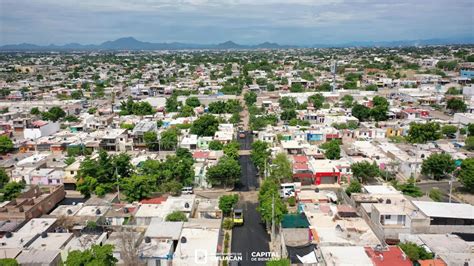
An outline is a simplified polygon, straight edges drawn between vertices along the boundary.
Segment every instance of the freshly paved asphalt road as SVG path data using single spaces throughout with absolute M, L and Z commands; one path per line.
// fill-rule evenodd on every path
M 240 184 L 235 190 L 241 192 L 242 197 L 238 204 L 237 208 L 242 208 L 244 212 L 244 225 L 234 227 L 232 235 L 231 251 L 235 253 L 241 253 L 243 258 L 239 265 L 265 265 L 265 262 L 261 262 L 251 261 L 257 257 L 252 256 L 252 252 L 268 252 L 270 238 L 265 228 L 265 224 L 261 220 L 260 215 L 256 209 L 258 205 L 256 198 L 256 191 L 254 191 L 258 186 L 258 180 L 256 175 L 257 171 L 251 160 L 249 155 L 243 155 L 238 159 L 242 169 Z M 243 139 L 238 138 L 241 145 L 241 149 L 250 149 L 252 141 L 252 135 L 248 132 L 246 132 L 246 137 Z

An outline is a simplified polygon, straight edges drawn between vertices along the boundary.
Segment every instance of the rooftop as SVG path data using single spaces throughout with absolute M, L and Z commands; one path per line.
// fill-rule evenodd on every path
M 422 201 L 413 201 L 412 203 L 422 212 L 426 215 L 430 217 L 456 218 L 461 219 L 474 219 L 474 206 L 469 204 L 455 203 L 436 202 Z

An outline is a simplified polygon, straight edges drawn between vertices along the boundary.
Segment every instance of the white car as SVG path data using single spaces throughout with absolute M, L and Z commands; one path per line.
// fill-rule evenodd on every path
M 184 194 L 194 194 L 193 187 L 183 187 L 181 193 Z

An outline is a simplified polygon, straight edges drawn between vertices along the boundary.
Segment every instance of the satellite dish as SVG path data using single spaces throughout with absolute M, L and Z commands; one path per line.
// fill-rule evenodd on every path
M 183 244 L 187 242 L 187 241 L 186 237 L 182 236 L 184 237 L 181 237 L 180 242 Z
M 100 215 L 101 213 L 100 209 L 96 209 L 95 213 L 97 214 L 95 215 Z
M 146 238 L 145 236 L 145 243 L 151 243 L 151 238 L 147 236 Z
M 190 206 L 188 202 L 187 201 L 184 205 L 185 208 L 189 208 Z
M 41 235 L 42 238 L 46 238 L 48 236 L 47 232 L 42 232 Z
M 6 232 L 5 235 L 6 238 L 10 238 L 14 235 L 10 232 Z

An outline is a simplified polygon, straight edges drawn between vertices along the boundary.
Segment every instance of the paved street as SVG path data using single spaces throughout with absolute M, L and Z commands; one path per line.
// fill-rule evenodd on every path
M 242 169 L 240 185 L 235 190 L 240 192 L 240 200 L 237 207 L 244 209 L 244 223 L 242 226 L 234 227 L 232 236 L 231 251 L 237 253 L 241 253 L 243 257 L 243 260 L 240 265 L 263 265 L 266 263 L 252 261 L 252 252 L 268 252 L 270 238 L 266 231 L 265 226 L 261 221 L 260 215 L 256 209 L 258 205 L 257 200 L 257 196 L 258 180 L 256 175 L 257 171 L 251 160 L 249 155 L 241 155 L 239 161 Z M 252 135 L 248 132 L 246 132 L 246 139 L 238 139 L 241 145 L 241 149 L 250 149 L 252 141 Z

